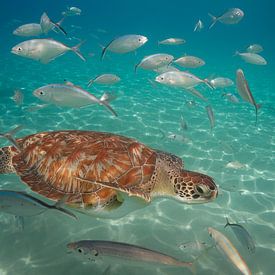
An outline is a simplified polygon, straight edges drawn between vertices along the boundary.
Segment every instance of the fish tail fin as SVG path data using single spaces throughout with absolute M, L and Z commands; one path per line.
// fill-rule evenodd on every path
M 226 223 L 224 227 L 225 228 L 230 225 L 230 223 L 228 219 L 228 217 L 224 217 L 226 218 Z
M 106 53 L 107 47 L 103 47 L 102 49 L 101 58 L 100 56 L 101 62 L 104 58 Z
M 60 21 L 56 23 L 52 21 L 51 22 L 55 27 L 65 35 L 67 35 L 67 33 L 61 25 L 65 18 L 64 16 Z
M 68 210 L 63 207 L 64 204 L 67 199 L 68 196 L 64 196 L 61 200 L 57 201 L 55 205 L 50 206 L 50 208 L 55 209 L 75 219 L 76 220 L 78 220 L 78 218 L 73 212 Z
M 108 96 L 105 95 L 107 94 L 102 94 L 104 95 L 100 98 L 102 99 L 99 99 L 101 105 L 105 106 L 113 115 L 117 117 L 118 115 L 115 111 L 109 104 L 109 100 Z
M 80 49 L 80 48 L 85 42 L 85 40 L 82 41 L 78 44 L 70 49 L 84 61 L 86 61 L 85 57 L 83 56 L 79 49 Z
M 88 83 L 88 87 L 89 87 L 94 83 L 94 79 L 90 79 Z
M 8 132 L 6 133 L 0 133 L 0 137 L 5 138 L 11 142 L 15 147 L 16 149 L 20 150 L 20 146 L 19 145 L 13 136 L 18 132 L 22 130 L 24 127 L 21 125 L 19 125 Z
M 209 13 L 207 14 L 211 17 L 212 21 L 211 25 L 209 26 L 209 30 L 210 29 L 215 25 L 217 21 L 217 17 L 216 17 L 213 15 Z
M 215 88 L 211 83 L 209 80 L 210 79 L 205 78 L 207 79 L 203 79 L 203 82 L 212 90 L 216 89 Z

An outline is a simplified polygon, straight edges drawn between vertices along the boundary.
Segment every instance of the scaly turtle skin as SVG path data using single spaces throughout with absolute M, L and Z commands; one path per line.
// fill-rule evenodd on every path
M 174 155 L 152 149 L 133 139 L 109 133 L 86 131 L 57 131 L 33 134 L 16 140 L 18 147 L 12 146 L 0 148 L 0 173 L 15 173 L 34 191 L 52 200 L 58 201 L 66 196 L 66 204 L 78 207 L 104 207 L 112 205 L 119 201 L 120 194 L 138 197 L 149 203 L 153 197 L 162 196 L 171 196 L 185 203 L 198 203 L 207 202 L 215 199 L 218 193 L 217 188 L 212 178 L 200 173 L 184 170 L 182 160 Z

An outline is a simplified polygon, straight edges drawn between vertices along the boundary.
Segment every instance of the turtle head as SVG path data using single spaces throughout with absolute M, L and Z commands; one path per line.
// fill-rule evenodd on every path
M 175 175 L 170 177 L 171 184 L 173 184 L 174 191 L 177 199 L 183 202 L 188 203 L 203 203 L 208 202 L 213 200 L 217 197 L 218 193 L 218 189 L 213 179 L 207 175 L 196 172 L 184 170 L 183 169 L 179 175 Z

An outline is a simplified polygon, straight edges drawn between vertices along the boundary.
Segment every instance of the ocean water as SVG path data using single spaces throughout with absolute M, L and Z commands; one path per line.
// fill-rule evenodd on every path
M 43 131 L 71 129 L 80 130 L 106 131 L 134 138 L 153 148 L 169 152 L 182 158 L 186 169 L 202 172 L 214 178 L 219 187 L 219 195 L 215 201 L 206 204 L 188 205 L 166 198 L 156 199 L 148 206 L 118 219 L 103 219 L 79 214 L 79 220 L 75 221 L 53 211 L 48 211 L 41 215 L 25 219 L 23 230 L 18 226 L 14 217 L 0 212 L 0 271 L 0 275 L 27 274 L 102 274 L 109 264 L 102 262 L 91 262 L 67 253 L 66 243 L 84 239 L 98 239 L 125 242 L 142 246 L 165 253 L 184 261 L 195 261 L 196 274 L 240 274 L 216 247 L 207 250 L 179 249 L 180 244 L 190 242 L 205 242 L 210 246 L 214 244 L 207 231 L 207 227 L 214 227 L 228 237 L 242 255 L 253 274 L 274 274 L 275 244 L 275 133 L 274 24 L 274 1 L 232 1 L 203 0 L 197 1 L 129 1 L 125 0 L 109 1 L 5 1 L 1 3 L 0 32 L 1 36 L 0 53 L 0 132 L 6 132 L 16 125 L 25 125 L 23 130 L 16 137 Z M 228 77 L 235 81 L 235 71 L 242 67 L 257 104 L 262 104 L 256 126 L 254 108 L 239 97 L 235 85 L 224 90 L 238 95 L 240 103 L 234 104 L 222 97 L 223 90 L 212 90 L 201 84 L 197 89 L 207 98 L 208 103 L 192 96 L 182 89 L 174 88 L 152 83 L 157 74 L 140 69 L 136 75 L 133 68 L 144 56 L 160 52 L 170 53 L 177 57 L 187 54 L 198 56 L 206 60 L 206 65 L 189 71 L 200 77 L 221 76 Z M 67 37 L 51 32 L 47 36 L 74 47 L 81 39 L 86 41 L 80 50 L 88 60 L 84 63 L 73 53 L 69 52 L 48 64 L 44 64 L 14 55 L 10 51 L 13 46 L 27 38 L 14 36 L 11 31 L 25 23 L 38 22 L 44 10 L 54 20 L 58 21 L 67 6 L 76 6 L 82 9 L 81 16 L 66 17 L 63 26 L 68 33 Z M 122 81 L 112 86 L 95 85 L 87 90 L 99 97 L 105 91 L 114 92 L 118 97 L 111 104 L 119 116 L 114 118 L 102 106 L 93 106 L 79 109 L 63 108 L 52 105 L 40 110 L 30 112 L 28 108 L 43 104 L 31 94 L 38 87 L 52 83 L 62 83 L 66 80 L 85 88 L 89 79 L 102 73 L 116 73 Z M 114 38 L 125 34 L 141 34 L 148 37 L 149 41 L 135 52 L 121 55 L 108 52 L 104 60 L 100 61 L 101 45 L 105 45 Z M 113 274 L 191 274 L 191 270 L 159 265 L 136 267 L 117 259 L 106 273 Z M 230 228 L 223 228 L 226 222 L 225 217 L 244 226 L 255 240 L 256 252 L 251 255 L 238 241 Z M 264 48 L 262 54 L 268 63 L 265 67 L 246 63 L 234 54 L 236 50 L 243 51 L 249 44 L 260 43 Z M 208 12 L 218 16 L 231 7 L 240 7 L 245 13 L 244 19 L 235 25 L 225 25 L 218 22 L 211 30 L 207 29 L 211 22 Z M 1 189 L 26 190 L 33 194 L 17 175 L 0 175 Z M 156 42 L 169 37 L 180 37 L 186 39 L 186 44 L 175 46 L 159 46 Z M 216 124 L 212 131 L 204 108 L 210 104 L 214 112 Z M 21 89 L 24 95 L 24 102 L 20 107 L 11 99 L 16 89 Z M 237 161 L 245 165 L 243 169 L 232 169 L 225 167 L 229 161 Z M 204 22 L 205 28 L 200 32 L 192 32 L 198 18 Z M 167 138 L 169 134 L 185 135 L 188 143 Z M 180 126 L 181 115 L 188 123 L 188 130 L 183 132 Z M 7 146 L 8 141 L 0 139 L 0 146 Z M 192 108 L 186 103 L 192 100 L 196 102 Z

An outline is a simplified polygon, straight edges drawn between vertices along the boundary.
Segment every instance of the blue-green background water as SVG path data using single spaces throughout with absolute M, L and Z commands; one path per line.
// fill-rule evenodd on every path
M 167 199 L 159 199 L 147 207 L 120 219 L 106 220 L 80 215 L 78 223 L 50 211 L 42 215 L 26 219 L 23 232 L 16 227 L 13 217 L 6 214 L 0 214 L 1 233 L 0 274 L 102 274 L 107 265 L 85 262 L 66 253 L 66 243 L 82 239 L 102 239 L 126 242 L 161 251 L 183 260 L 192 260 L 202 252 L 190 249 L 182 250 L 178 248 L 181 243 L 199 241 L 213 244 L 206 230 L 210 225 L 224 233 L 238 249 L 254 274 L 274 274 L 275 242 L 275 108 L 274 52 L 275 38 L 273 34 L 275 25 L 273 1 L 179 1 L 24 1 L 5 1 L 1 1 L 0 32 L 1 36 L 0 53 L 0 132 L 8 131 L 13 125 L 23 124 L 25 128 L 18 136 L 44 131 L 63 129 L 80 129 L 112 132 L 135 138 L 154 148 L 176 154 L 184 160 L 186 169 L 199 171 L 214 177 L 220 188 L 220 194 L 215 202 L 199 205 L 186 205 Z M 230 103 L 221 97 L 222 91 L 218 90 L 212 91 L 202 86 L 198 88 L 209 100 L 207 104 L 181 90 L 158 85 L 153 86 L 147 79 L 155 79 L 156 73 L 141 70 L 134 74 L 134 66 L 143 56 L 164 51 L 178 57 L 186 53 L 199 56 L 206 61 L 206 66 L 191 71 L 203 78 L 213 75 L 228 77 L 235 80 L 235 70 L 242 67 L 256 101 L 262 104 L 258 125 L 254 125 L 255 117 L 253 106 L 240 100 L 239 104 Z M 10 48 L 26 39 L 12 35 L 12 31 L 21 24 L 39 22 L 42 12 L 46 11 L 52 19 L 58 21 L 67 6 L 76 6 L 82 9 L 82 16 L 67 17 L 63 25 L 68 33 L 68 38 L 52 32 L 47 36 L 72 46 L 79 42 L 76 38 L 87 41 L 81 49 L 88 62 L 82 62 L 74 53 L 68 53 L 46 65 L 10 54 Z M 99 74 L 107 72 L 119 74 L 122 81 L 114 86 L 90 88 L 91 92 L 99 96 L 105 91 L 114 91 L 120 96 L 111 104 L 120 116 L 116 119 L 98 105 L 82 109 L 60 108 L 53 106 L 31 113 L 27 108 L 42 103 L 31 94 L 34 89 L 50 83 L 62 83 L 65 79 L 85 88 L 89 79 Z M 115 37 L 126 34 L 143 34 L 150 40 L 135 53 L 120 55 L 108 53 L 104 61 L 100 61 L 101 45 L 105 45 Z M 238 274 L 215 247 L 201 256 L 196 263 L 197 274 Z M 225 216 L 244 225 L 256 242 L 256 253 L 252 255 L 243 248 L 229 228 L 224 229 Z M 239 58 L 233 56 L 236 50 L 244 50 L 248 45 L 259 42 L 264 48 L 262 55 L 269 61 L 267 66 L 258 66 L 245 63 Z M 218 23 L 210 30 L 208 12 L 218 16 L 231 7 L 240 7 L 245 13 L 245 17 L 239 24 L 230 26 Z M 161 132 L 182 134 L 180 123 L 181 115 L 188 122 L 188 131 L 184 134 L 192 141 L 187 144 L 162 137 Z M 0 175 L 1 188 L 23 190 L 27 188 L 16 175 Z M 178 268 L 144 267 L 142 273 L 150 274 L 188 274 L 188 270 Z M 119 262 L 111 268 L 110 274 L 140 274 L 142 270 Z M 157 41 L 170 37 L 181 37 L 187 40 L 186 44 L 179 46 L 157 46 Z M 204 106 L 211 103 L 216 119 L 216 125 L 211 135 Z M 23 88 L 24 104 L 18 107 L 10 98 L 17 88 Z M 248 166 L 244 169 L 234 170 L 225 167 L 229 161 L 238 161 Z M 199 33 L 194 33 L 193 28 L 198 19 L 204 20 L 205 28 Z M 195 100 L 198 104 L 191 109 L 186 106 L 186 100 Z M 235 86 L 225 90 L 237 94 Z M 1 146 L 7 145 L 7 141 L 1 140 Z

